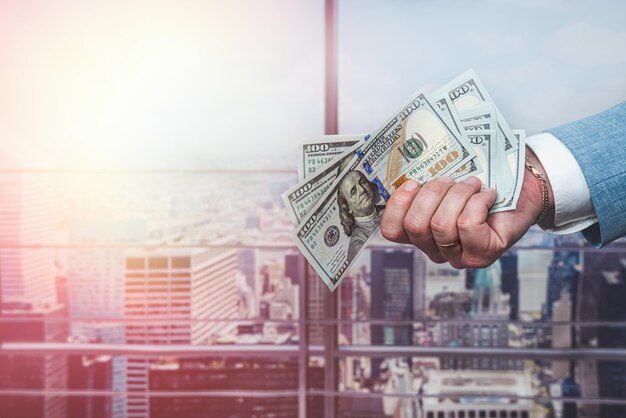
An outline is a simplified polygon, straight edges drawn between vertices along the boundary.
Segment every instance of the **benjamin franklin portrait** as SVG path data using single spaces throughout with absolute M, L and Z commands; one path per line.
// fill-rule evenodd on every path
M 379 227 L 384 205 L 376 184 L 368 180 L 362 172 L 354 170 L 347 174 L 340 184 L 337 198 L 340 212 L 340 219 L 344 231 L 350 238 L 348 253 L 348 263 L 352 260 L 368 239 L 375 231 Z

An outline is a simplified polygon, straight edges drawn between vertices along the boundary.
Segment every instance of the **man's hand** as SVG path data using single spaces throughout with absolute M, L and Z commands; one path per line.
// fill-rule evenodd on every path
M 481 268 L 491 265 L 498 257 L 519 240 L 536 221 L 542 209 L 542 196 L 540 182 L 525 168 L 521 193 L 515 210 L 497 213 L 489 215 L 488 211 L 495 201 L 496 194 L 493 188 L 480 192 L 480 181 L 474 176 L 456 184 L 450 177 L 443 177 L 429 182 L 420 187 L 415 181 L 409 181 L 394 192 L 386 206 L 381 223 L 381 230 L 384 237 L 392 241 L 403 243 L 411 243 L 420 249 L 434 262 L 441 263 L 448 261 L 454 268 Z M 533 165 L 541 172 L 546 173 L 533 152 L 527 148 L 526 155 Z M 548 182 L 550 209 L 546 218 L 554 219 L 554 199 Z

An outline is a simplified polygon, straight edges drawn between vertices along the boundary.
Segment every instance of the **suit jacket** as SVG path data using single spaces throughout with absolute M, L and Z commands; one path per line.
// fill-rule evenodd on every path
M 579 164 L 589 187 L 592 201 L 599 222 L 583 230 L 584 237 L 596 247 L 600 247 L 626 235 L 626 101 L 610 109 L 596 115 L 549 130 L 548 131 L 562 142 L 571 152 Z

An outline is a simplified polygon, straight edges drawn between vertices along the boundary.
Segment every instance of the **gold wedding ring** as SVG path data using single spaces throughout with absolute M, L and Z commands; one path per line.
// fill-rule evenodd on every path
M 437 246 L 444 248 L 448 248 L 453 247 L 459 244 L 459 241 L 454 241 L 454 242 L 447 244 L 441 244 L 436 242 Z

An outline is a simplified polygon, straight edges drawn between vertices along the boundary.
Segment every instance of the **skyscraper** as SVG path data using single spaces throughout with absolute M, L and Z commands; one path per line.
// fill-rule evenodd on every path
M 545 294 L 547 286 L 548 271 L 548 267 L 551 263 L 553 258 L 553 251 L 550 249 L 543 250 L 533 249 L 517 249 L 518 263 L 519 289 L 519 314 L 539 315 L 542 311 L 543 306 L 546 299 Z
M 242 249 L 238 251 L 238 270 L 245 276 L 247 284 L 255 293 L 255 297 L 258 299 L 260 295 L 258 282 L 258 276 L 259 272 L 258 265 L 258 249 L 246 248 L 248 249 Z
M 304 284 L 302 276 L 304 272 L 303 266 L 304 258 L 301 252 L 297 251 L 290 251 L 285 254 L 285 276 L 291 279 L 293 284 Z
M 67 338 L 67 324 L 58 320 L 66 317 L 65 307 L 61 305 L 35 305 L 23 302 L 3 303 L 0 312 L 3 318 L 11 320 L 3 325 L 3 342 L 65 342 Z M 11 355 L 0 355 L 0 388 L 16 389 L 64 390 L 67 386 L 67 358 L 61 354 L 44 355 Z M 63 396 L 47 395 L 35 397 L 16 396 L 12 397 L 0 397 L 0 415 L 4 418 L 67 418 L 67 399 Z
M 307 264 L 306 269 L 307 267 L 308 303 L 307 319 L 313 322 L 317 320 L 325 320 L 324 297 L 325 293 L 328 291 L 324 283 L 311 266 Z M 312 324 L 308 326 L 309 342 L 312 344 L 324 344 L 324 326 Z
M 393 248 L 395 249 L 372 249 L 371 254 L 371 284 L 372 290 L 371 319 L 398 320 L 410 320 L 415 319 L 415 304 L 423 306 L 423 302 L 416 302 L 423 297 L 423 292 L 417 292 L 416 289 L 422 289 L 425 276 L 425 263 L 422 255 L 417 253 L 412 249 Z M 372 326 L 372 344 L 397 345 L 412 345 L 413 325 L 384 325 Z M 380 361 L 372 362 L 372 375 L 379 374 Z
M 372 319 L 398 320 L 413 320 L 414 292 L 413 276 L 414 272 L 414 251 L 410 249 L 373 249 L 371 253 L 372 293 L 371 315 Z M 398 345 L 412 345 L 412 325 L 384 325 L 382 326 L 374 326 L 372 333 L 372 344 Z
M 71 328 L 74 330 L 70 338 L 76 342 L 109 343 L 121 343 L 125 342 L 125 325 L 121 322 L 87 322 Z M 104 360 L 96 358 L 87 358 L 86 362 L 91 364 L 83 370 L 78 372 L 78 378 L 84 372 L 88 377 L 95 373 L 99 377 L 104 373 L 103 369 L 107 369 L 106 373 L 109 380 L 108 385 L 108 389 L 119 392 L 124 392 L 126 388 L 126 365 L 127 359 L 123 356 L 113 356 L 110 360 L 106 361 L 106 366 L 99 364 Z M 124 398 L 118 396 L 110 399 L 110 406 L 107 406 L 109 413 L 106 415 L 111 418 L 124 418 L 126 413 L 126 402 Z M 70 373 L 73 373 L 72 367 L 77 364 L 76 360 L 72 365 L 69 365 Z M 99 400 L 95 400 L 97 404 L 102 406 Z
M 55 282 L 56 273 L 55 262 L 55 251 L 49 248 L 18 248 L 14 246 L 36 244 L 49 245 L 56 242 L 56 202 L 54 198 L 54 184 L 51 178 L 42 174 L 4 173 L 0 176 L 0 284 L 3 301 L 24 301 L 36 304 L 43 303 L 55 304 L 57 302 Z M 4 167 L 19 168 L 18 163 L 0 153 L 0 164 Z
M 572 303 L 575 308 L 578 282 L 580 273 L 580 266 L 579 253 L 576 251 L 555 251 L 553 259 L 548 269 L 548 275 L 547 290 L 545 310 L 546 319 L 551 319 L 553 314 L 552 309 L 553 303 L 561 298 L 561 294 L 565 292 L 570 294 Z
M 139 251 L 127 254 L 125 280 L 125 319 L 138 321 L 126 326 L 126 342 L 133 344 L 209 344 L 219 337 L 235 330 L 237 323 L 211 320 L 217 318 L 224 319 L 237 318 L 237 303 L 238 297 L 236 288 L 237 254 L 233 249 L 211 248 L 202 250 L 158 251 Z M 132 418 L 146 418 L 150 415 L 148 398 L 145 394 L 149 387 L 149 371 L 150 359 L 129 357 L 127 361 L 127 388 L 132 394 L 127 399 L 127 417 Z
M 124 311 L 125 248 L 89 248 L 89 244 L 115 244 L 144 245 L 148 236 L 146 222 L 137 220 L 87 220 L 71 222 L 69 229 L 69 240 L 78 247 L 70 250 L 67 257 L 67 271 L 69 311 L 71 316 L 90 319 L 119 319 L 123 317 Z M 74 320 L 72 324 L 73 335 L 82 335 L 80 328 L 85 324 Z M 79 248 L 83 244 L 87 248 Z
M 626 259 L 621 260 L 621 271 L 604 271 L 600 291 L 599 319 L 606 321 L 626 321 Z M 626 362 L 621 361 L 598 361 L 597 369 L 600 397 L 605 398 L 624 399 L 626 395 Z M 626 331 L 622 328 L 617 329 L 608 327 L 600 327 L 598 334 L 598 345 L 603 348 L 626 348 Z M 626 416 L 626 406 L 606 404 L 600 406 L 601 418 L 622 416 Z
M 207 390 L 241 390 L 245 391 L 294 390 L 298 388 L 298 364 L 295 359 L 249 358 L 174 358 L 162 359 L 150 367 L 150 388 L 154 390 L 202 391 Z M 296 397 L 262 398 L 199 396 L 183 396 L 179 397 L 151 397 L 151 418 L 246 417 L 250 418 L 255 417 L 292 418 L 298 415 L 298 401 Z M 308 387 L 319 389 L 323 387 L 323 367 L 308 366 Z M 307 405 L 307 417 L 322 417 L 323 402 L 314 402 L 310 396 Z
M 583 272 L 579 281 L 576 311 L 576 320 L 593 322 L 606 321 L 623 321 L 625 301 L 624 284 L 626 277 L 626 267 L 623 267 L 623 251 L 588 251 L 584 252 Z M 601 361 L 594 359 L 583 359 L 576 362 L 576 380 L 580 385 L 580 393 L 582 398 L 626 396 L 623 385 L 617 380 L 626 373 L 622 363 Z M 604 348 L 626 347 L 626 340 L 622 328 L 586 326 L 580 328 L 576 335 L 576 346 L 598 346 Z M 584 418 L 621 416 L 623 406 L 611 405 L 583 404 L 578 407 L 579 416 Z M 612 248 L 624 248 L 624 243 L 616 242 Z M 610 412 L 614 407 L 616 412 L 612 416 Z
M 502 292 L 509 295 L 510 317 L 511 320 L 517 320 L 519 317 L 519 288 L 518 265 L 518 257 L 516 251 L 508 251 L 500 257 L 502 268 L 502 277 L 501 288 Z
M 507 347 L 509 343 L 509 332 L 508 328 L 509 312 L 508 296 L 504 296 L 501 291 L 502 269 L 500 261 L 496 261 L 493 265 L 484 269 L 477 269 L 474 281 L 471 299 L 471 308 L 469 312 L 463 309 L 462 298 L 458 294 L 455 299 L 460 301 L 453 305 L 459 307 L 450 312 L 444 311 L 440 314 L 440 319 L 467 319 L 469 323 L 441 322 L 441 344 L 445 346 L 484 347 Z M 455 358 L 451 357 L 441 359 L 442 369 L 504 370 L 522 369 L 523 363 L 519 360 L 511 360 L 485 357 L 475 358 Z
M 94 356 L 73 355 L 68 357 L 68 389 L 73 390 L 113 390 L 113 370 L 112 357 L 104 355 Z M 116 416 L 113 407 L 113 400 L 117 398 L 102 396 L 86 396 L 68 396 L 67 402 L 68 410 L 67 417 L 96 418 L 110 418 Z M 80 339 L 75 341 L 85 343 L 90 341 L 86 339 Z
M 71 321 L 71 333 L 74 338 L 84 338 L 90 341 L 99 341 L 105 343 L 125 343 L 124 327 L 121 323 L 112 323 L 92 322 L 95 320 L 122 319 L 124 315 L 125 255 L 126 248 L 88 248 L 92 244 L 117 244 L 144 245 L 148 237 L 146 221 L 128 219 L 124 220 L 90 220 L 73 221 L 69 227 L 69 240 L 78 247 L 70 250 L 67 256 L 67 282 L 68 306 L 71 317 L 89 319 L 89 321 Z M 111 359 L 111 390 L 124 391 L 126 383 L 126 358 L 118 356 Z M 121 397 L 112 398 L 111 418 L 121 418 L 125 416 L 126 400 Z

